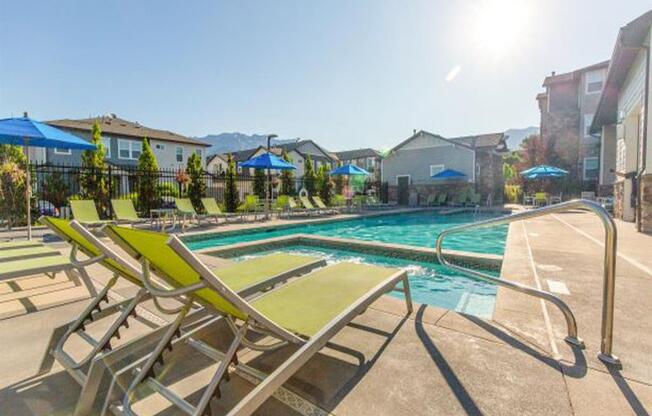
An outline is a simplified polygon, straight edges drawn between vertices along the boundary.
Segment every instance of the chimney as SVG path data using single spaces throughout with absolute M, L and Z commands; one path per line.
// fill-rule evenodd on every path
M 551 76 L 555 76 L 556 75 L 556 71 L 552 71 L 551 74 Z
M 28 118 L 28 112 L 26 111 L 23 112 L 23 117 L 26 118 Z
M 413 129 L 413 135 L 416 134 L 417 130 L 415 129 Z

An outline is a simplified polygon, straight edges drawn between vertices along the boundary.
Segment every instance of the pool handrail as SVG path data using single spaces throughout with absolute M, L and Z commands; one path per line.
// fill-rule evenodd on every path
M 565 339 L 566 342 L 584 348 L 584 343 L 577 335 L 577 326 L 575 318 L 569 306 L 558 297 L 550 293 L 522 284 L 494 277 L 487 274 L 448 262 L 442 254 L 442 244 L 445 237 L 452 234 L 470 230 L 508 224 L 517 221 L 534 218 L 575 209 L 587 209 L 599 217 L 605 230 L 605 240 L 603 290 L 602 318 L 601 329 L 601 348 L 597 358 L 606 363 L 621 366 L 620 359 L 612 354 L 614 307 L 617 229 L 613 220 L 604 207 L 592 201 L 581 199 L 578 199 L 495 218 L 462 225 L 443 230 L 439 235 L 436 241 L 436 252 L 438 259 L 441 264 L 456 270 L 510 289 L 546 300 L 552 303 L 561 310 L 566 320 L 568 335 Z

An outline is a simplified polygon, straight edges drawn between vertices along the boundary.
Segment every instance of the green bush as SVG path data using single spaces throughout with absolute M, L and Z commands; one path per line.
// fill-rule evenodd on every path
M 315 195 L 316 189 L 316 175 L 314 169 L 313 162 L 311 156 L 308 156 L 305 162 L 304 181 L 304 186 L 306 190 L 310 196 Z
M 289 169 L 281 171 L 281 187 L 280 194 L 285 195 L 293 196 L 296 192 L 294 180 L 294 175 L 293 170 Z M 292 160 L 289 156 L 288 153 L 284 150 L 282 154 L 282 159 L 287 162 L 292 164 Z
M 85 150 L 82 154 L 81 159 L 83 170 L 80 176 L 81 193 L 85 198 L 94 200 L 99 212 L 103 214 L 108 206 L 109 196 L 105 175 L 106 166 L 105 163 L 105 149 L 101 139 L 101 132 L 99 124 L 96 122 L 92 128 L 92 135 L 91 142 L 97 146 L 97 150 Z
M 166 183 L 161 183 L 157 185 L 157 191 L 159 196 L 174 197 L 179 197 L 179 187 L 177 183 L 165 182 Z
M 505 185 L 504 192 L 505 201 L 509 203 L 520 203 L 522 195 L 522 190 L 520 185 Z
M 138 184 L 137 188 L 139 197 L 135 205 L 140 211 L 148 213 L 153 209 L 158 207 L 159 200 L 159 196 L 157 183 L 159 175 L 159 167 L 155 156 L 150 146 L 148 138 L 144 138 L 143 143 L 143 149 L 138 161 Z
M 253 193 L 263 200 L 266 197 L 265 192 L 266 174 L 264 169 L 255 169 L 253 187 Z
M 190 182 L 188 186 L 188 196 L 197 212 L 203 212 L 203 205 L 200 199 L 206 195 L 206 185 L 203 176 L 203 170 L 201 164 L 201 158 L 196 152 L 189 157 L 186 170 L 190 178 Z
M 227 212 L 236 212 L 239 204 L 239 197 L 236 180 L 236 166 L 231 154 L 229 154 L 227 160 L 227 168 L 225 176 L 225 207 Z

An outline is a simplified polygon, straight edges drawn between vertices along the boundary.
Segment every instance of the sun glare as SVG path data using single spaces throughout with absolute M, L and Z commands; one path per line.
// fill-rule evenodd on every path
M 532 4 L 531 0 L 479 0 L 470 14 L 470 32 L 477 47 L 485 53 L 495 58 L 503 58 L 522 43 L 526 34 L 529 25 L 531 25 Z

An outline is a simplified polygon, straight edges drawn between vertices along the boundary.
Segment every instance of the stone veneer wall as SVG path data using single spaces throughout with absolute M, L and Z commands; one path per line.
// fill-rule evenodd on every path
M 614 217 L 618 219 L 623 219 L 623 209 L 624 203 L 623 199 L 624 195 L 624 181 L 620 181 L 613 184 L 614 206 Z
M 652 233 L 652 174 L 647 174 L 642 176 L 640 183 L 641 201 L 641 231 L 648 233 Z

